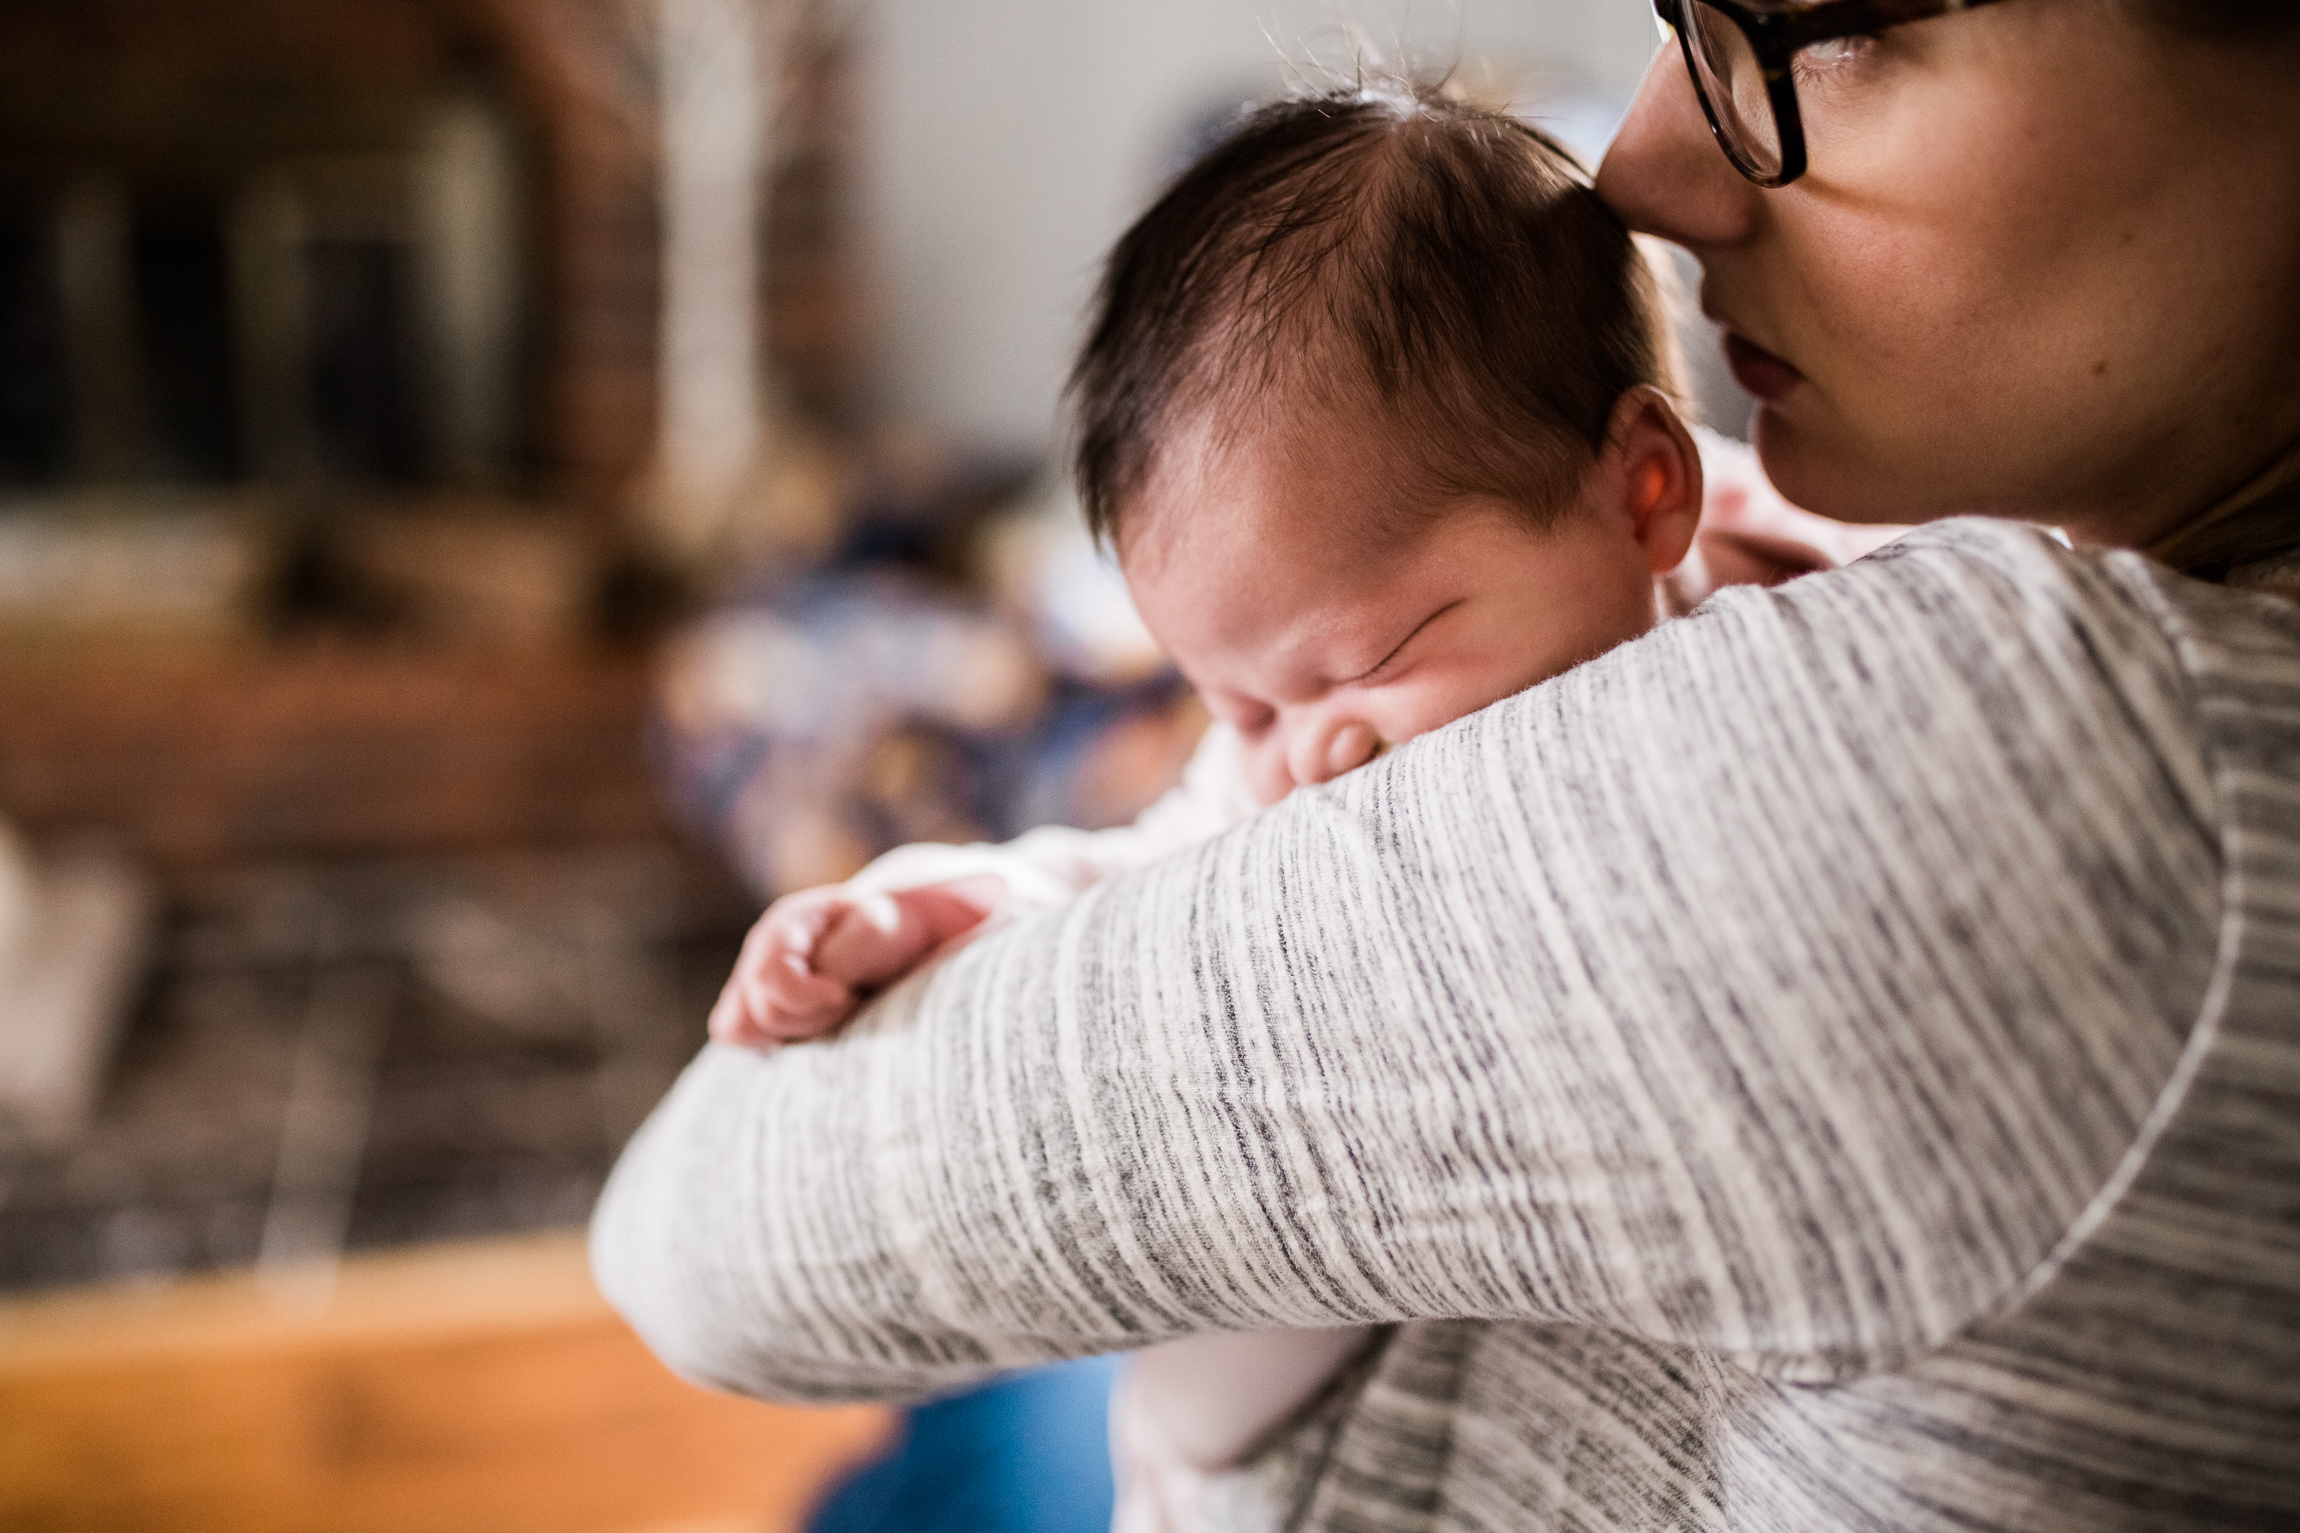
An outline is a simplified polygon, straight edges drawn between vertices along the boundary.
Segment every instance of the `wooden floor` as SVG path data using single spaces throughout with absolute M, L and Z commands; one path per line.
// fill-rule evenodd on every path
M 334 1278 L 261 1282 L 246 1273 L 142 1288 L 77 1291 L 0 1303 L 0 1527 L 18 1533 L 777 1533 L 796 1529 L 826 1482 L 888 1441 L 892 1417 L 868 1408 L 808 1412 L 710 1395 L 671 1378 L 606 1307 L 589 1281 L 579 1237 L 570 1233 L 356 1258 Z

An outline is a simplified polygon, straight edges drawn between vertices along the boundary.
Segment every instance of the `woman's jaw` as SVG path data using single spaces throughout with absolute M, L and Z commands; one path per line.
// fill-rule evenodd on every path
M 1749 337 L 1731 316 L 1709 305 L 1705 294 L 1704 312 L 1721 330 L 1720 344 L 1729 370 L 1741 388 L 1757 401 L 1749 426 L 1751 439 L 1774 485 L 1794 503 L 1847 522 L 1904 524 L 1926 519 L 1897 498 L 1879 495 L 1860 478 L 1846 476 L 1843 465 L 1876 456 L 1874 452 L 1848 448 L 1847 423 L 1835 418 L 1830 392 L 1785 356 Z

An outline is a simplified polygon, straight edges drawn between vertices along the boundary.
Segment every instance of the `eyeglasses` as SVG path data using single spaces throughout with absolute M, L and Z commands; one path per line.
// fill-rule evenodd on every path
M 1796 180 L 1806 169 L 1806 147 L 1792 64 L 1798 53 L 1816 44 L 1869 35 L 1889 27 L 1988 4 L 1994 0 L 1655 0 L 1655 11 L 1675 34 L 1697 95 L 1720 147 L 1738 171 L 1760 187 L 1777 188 Z

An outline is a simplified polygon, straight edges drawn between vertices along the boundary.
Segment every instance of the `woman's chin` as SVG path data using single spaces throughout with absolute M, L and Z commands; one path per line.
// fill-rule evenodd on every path
M 1767 477 L 1785 500 L 1800 508 L 1838 521 L 1859 524 L 1909 524 L 1930 519 L 1937 514 L 1910 506 L 1906 483 L 1898 476 L 1881 472 L 1841 446 L 1816 439 L 1814 433 L 1771 405 L 1761 404 L 1755 414 L 1751 440 Z

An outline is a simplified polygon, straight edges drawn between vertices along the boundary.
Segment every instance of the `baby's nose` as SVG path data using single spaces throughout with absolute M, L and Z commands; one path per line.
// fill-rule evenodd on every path
M 1378 736 L 1367 726 L 1356 721 L 1318 722 L 1300 733 L 1289 753 L 1289 770 L 1296 784 L 1304 786 L 1325 782 L 1372 760 L 1379 746 Z

